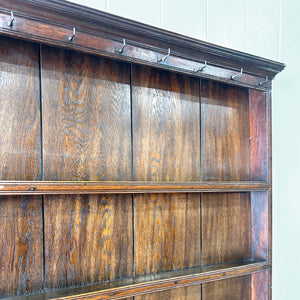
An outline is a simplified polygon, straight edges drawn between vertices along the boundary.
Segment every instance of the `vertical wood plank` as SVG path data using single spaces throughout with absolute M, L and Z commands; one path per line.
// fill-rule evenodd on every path
M 200 179 L 200 155 L 199 92 L 199 80 L 194 78 L 140 66 L 133 66 L 132 78 L 133 128 L 133 149 L 134 155 L 133 160 L 135 180 L 170 181 L 174 180 L 181 181 L 191 181 Z
M 16 196 L 0 196 L 0 214 L 1 218 L 0 235 L 0 296 L 10 296 L 26 294 L 41 291 L 43 291 L 43 249 L 42 204 L 40 197 Z
M 248 193 L 202 193 L 202 205 L 203 235 L 202 239 L 203 251 L 203 264 L 205 265 L 216 264 L 224 262 L 235 261 L 245 259 L 250 259 L 251 251 L 251 205 Z
M 159 181 L 186 180 L 200 180 L 200 127 L 199 80 L 189 77 L 144 67 L 134 66 L 132 74 L 133 131 L 133 165 L 134 179 L 139 180 Z M 134 196 L 134 245 L 135 275 L 141 275 L 201 265 L 200 230 L 200 194 L 146 194 Z M 185 299 L 187 294 L 201 296 L 200 288 L 189 287 L 187 288 L 150 295 L 146 299 Z
M 42 50 L 42 83 L 44 150 L 44 180 L 131 180 L 131 141 L 130 80 L 129 65 L 100 57 L 86 55 L 81 53 L 44 46 Z
M 268 134 L 267 113 L 266 98 L 265 93 L 260 91 L 250 90 L 249 93 L 250 124 L 250 137 L 251 145 L 250 143 L 251 155 L 251 180 L 267 180 L 268 172 L 268 158 L 267 158 L 269 149 L 268 148 Z
M 36 44 L 4 37 L 0 37 L 0 91 L 0 176 L 1 180 L 39 180 L 41 176 L 41 144 L 39 82 L 39 52 Z M 0 214 L 1 218 L 0 235 L 0 295 L 13 296 L 43 290 L 43 240 L 42 217 L 42 206 L 41 197 L 27 197 L 11 196 L 9 197 L 0 197 Z
M 247 89 L 235 87 L 206 80 L 201 80 L 201 141 L 201 161 L 203 180 L 214 180 L 218 181 L 227 180 L 249 180 L 250 176 L 250 169 L 249 122 L 249 112 L 248 93 Z
M 75 195 L 69 196 L 48 196 L 45 200 L 45 257 L 46 283 L 48 288 L 63 288 L 69 286 L 75 286 L 90 283 L 100 283 L 132 276 L 132 221 L 132 199 L 130 195 Z
M 39 72 L 39 55 L 38 46 L 35 44 L 3 37 L 0 37 L 0 92 L 0 176 L 1 180 L 37 180 L 41 179 L 41 146 L 40 139 L 41 135 L 40 122 L 40 105 Z
M 50 180 L 130 180 L 132 167 L 131 148 L 130 72 L 129 65 L 111 60 L 70 51 L 48 47 L 42 47 L 42 63 L 44 150 L 45 179 Z M 119 278 L 132 276 L 132 239 L 132 199 L 130 195 L 86 196 L 45 196 L 45 264 L 47 288 L 74 286 L 91 283 L 110 281 Z
M 136 275 L 152 274 L 160 272 L 179 269 L 183 269 L 188 267 L 199 266 L 201 262 L 200 237 L 200 203 L 198 195 L 190 194 L 145 194 L 140 196 L 136 199 L 134 208 L 135 246 L 135 271 Z
M 251 192 L 251 213 L 252 245 L 252 257 L 256 259 L 267 259 L 269 255 L 268 256 L 269 236 L 269 224 L 268 201 L 268 192 Z
M 263 272 L 259 272 L 251 274 L 251 287 L 252 295 L 251 300 L 265 300 L 269 299 L 269 287 L 268 289 L 269 283 L 269 272 L 267 271 L 261 271 Z
M 188 286 L 190 287 L 177 288 L 170 290 L 155 293 L 151 294 L 147 294 L 142 296 L 137 296 L 133 298 L 136 300 L 201 300 L 201 284 L 197 284 L 199 285 Z
M 216 281 L 203 284 L 203 300 L 239 300 L 243 299 L 244 300 L 251 300 L 251 275 L 246 275 L 244 276 Z M 260 298 L 263 299 L 265 298 Z

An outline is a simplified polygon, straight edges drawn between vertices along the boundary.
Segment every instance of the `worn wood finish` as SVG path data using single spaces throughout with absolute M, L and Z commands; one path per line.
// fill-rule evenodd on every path
M 260 271 L 262 272 L 258 272 L 251 274 L 251 285 L 252 295 L 251 300 L 265 300 L 269 299 L 269 272 L 265 271 Z
M 41 136 L 40 125 L 40 114 L 39 110 L 40 106 L 39 91 L 39 68 L 38 64 L 39 56 L 39 50 L 38 45 L 0 36 L 0 88 L 1 92 L 0 97 L 0 176 L 1 180 L 39 180 L 41 177 L 41 147 L 40 140 Z
M 196 181 L 200 179 L 200 157 L 199 90 L 199 82 L 197 79 L 176 74 L 139 66 L 133 66 L 132 75 L 133 138 L 133 158 L 134 180 L 162 181 Z
M 250 197 L 248 193 L 209 193 L 205 194 L 202 194 L 202 211 L 203 215 L 202 220 L 203 236 L 202 240 L 203 254 L 203 264 L 206 265 L 238 260 L 249 259 L 251 255 L 251 210 Z
M 153 274 L 160 272 L 186 268 L 196 266 L 200 266 L 201 262 L 200 237 L 200 206 L 199 195 L 195 194 L 144 194 L 146 195 L 135 196 L 134 211 L 134 224 L 135 272 L 136 275 Z
M 5 180 L 38 180 L 41 176 L 41 159 L 39 97 L 39 69 L 38 64 L 39 54 L 38 45 L 0 36 L 0 91 L 0 179 Z M 42 219 L 42 204 L 40 196 L 26 197 L 11 196 L 7 197 L 0 197 L 0 217 L 1 221 L 0 234 L 0 295 L 17 295 L 42 290 L 43 286 L 43 242 Z
M 201 284 L 197 284 L 192 286 L 180 288 L 176 288 L 171 290 L 164 291 L 151 294 L 147 294 L 142 296 L 137 296 L 133 299 L 136 300 L 198 300 L 196 299 L 201 300 Z
M 43 46 L 42 51 L 42 92 L 43 114 L 44 179 L 52 180 L 131 180 L 131 165 L 130 82 L 129 65 L 93 56 L 85 55 L 81 53 Z
M 268 249 L 269 245 L 268 237 L 269 235 L 269 223 L 268 200 L 268 192 L 251 192 L 251 214 L 252 248 L 252 257 L 256 259 L 268 259 L 270 258 Z
M 267 121 L 267 110 L 266 93 L 253 90 L 249 90 L 249 98 L 250 120 L 250 138 L 251 160 L 251 180 L 267 180 L 268 176 L 268 137 L 269 125 Z
M 26 181 L 0 181 L 0 195 L 20 195 L 33 194 L 37 195 L 48 194 L 102 194 L 147 193 L 180 193 L 187 192 L 191 193 L 208 192 L 230 192 L 253 191 L 261 191 L 270 189 L 270 184 L 266 182 L 232 182 L 234 181 L 226 182 L 177 182 L 131 181 L 104 181 L 100 182 L 86 181 Z
M 76 286 L 91 283 L 104 282 L 132 276 L 132 205 L 131 207 L 132 200 L 130 196 L 122 195 L 118 196 L 110 195 L 105 196 L 97 195 L 83 195 L 81 196 L 47 196 L 45 199 L 45 261 L 46 283 L 47 288 L 63 288 L 69 286 Z
M 250 174 L 250 158 L 249 135 L 249 113 L 248 90 L 240 88 L 234 88 L 231 86 L 210 81 L 202 80 L 201 85 L 201 157 L 202 174 L 203 180 L 217 180 L 221 181 L 236 180 L 249 180 Z
M 39 291 L 43 291 L 43 239 L 42 216 L 42 203 L 39 196 L 8 196 L 10 197 L 0 196 L 0 214 L 1 218 L 0 235 L 0 296 L 11 296 L 35 292 Z
M 251 300 L 251 275 L 244 276 L 217 281 L 212 282 L 203 284 L 203 300 L 242 300 L 240 299 L 247 300 Z M 263 297 L 258 299 L 264 299 Z
M 165 272 L 157 274 L 125 279 L 98 285 L 94 285 L 83 287 L 71 288 L 34 296 L 24 296 L 19 298 L 20 300 L 63 299 L 117 299 L 123 299 L 129 296 L 134 296 L 151 294 L 176 288 L 186 287 L 191 288 L 192 294 L 196 291 L 191 287 L 194 285 L 199 285 L 200 283 L 246 275 L 265 270 L 269 270 L 268 263 L 265 261 L 250 261 L 247 261 L 225 264 L 202 267 L 188 269 L 170 272 Z
M 228 68 L 238 72 L 242 66 L 245 73 L 272 78 L 286 66 L 284 64 L 273 61 L 208 43 L 178 34 L 106 13 L 65 1 L 55 0 L 1 0 L 0 4 L 3 14 L 3 20 L 0 24 L 0 33 L 10 35 L 18 35 L 35 41 L 53 44 L 68 47 L 74 47 L 77 43 L 76 39 L 71 44 L 67 39 L 65 35 L 60 36 L 62 29 L 72 31 L 72 27 L 76 24 L 80 37 L 80 32 L 84 33 L 83 41 L 88 40 L 86 44 L 81 44 L 81 51 L 91 51 L 93 45 L 98 36 L 107 36 L 121 43 L 124 37 L 130 45 L 133 42 L 140 47 L 153 48 L 164 54 L 170 46 L 172 54 L 183 58 L 187 58 L 193 62 L 204 62 L 206 59 L 210 65 L 216 66 L 220 66 L 224 69 Z M 16 20 L 13 27 L 8 26 L 11 10 L 15 11 Z M 38 19 L 38 24 L 32 24 L 32 20 Z M 139 63 L 144 63 L 146 59 L 144 58 Z M 20 18 L 24 18 L 19 26 Z M 48 25 L 54 25 L 54 30 Z M 24 19 L 30 24 L 25 24 Z M 88 33 L 90 38 L 85 38 Z M 123 55 L 119 55 L 121 60 Z M 182 66 L 178 65 L 179 70 Z M 112 52 L 117 49 L 113 48 Z M 218 79 L 217 73 L 215 78 Z

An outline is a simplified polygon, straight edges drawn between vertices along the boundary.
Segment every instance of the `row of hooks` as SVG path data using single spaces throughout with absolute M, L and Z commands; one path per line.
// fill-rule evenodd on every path
M 159 63 L 162 62 L 166 62 L 167 58 L 171 55 L 171 50 L 169 47 L 167 55 L 157 58 L 157 62 Z M 194 69 L 194 72 L 198 73 L 199 72 L 203 72 L 207 67 L 208 66 L 207 61 L 205 61 L 203 66 L 198 67 L 200 68 Z M 243 75 L 243 68 L 241 68 L 240 72 L 236 74 L 231 76 L 230 80 L 234 80 L 238 77 L 242 75 Z M 8 21 L 8 26 L 12 27 L 15 19 L 13 11 L 11 11 L 11 18 L 9 22 Z M 77 28 L 73 27 L 73 31 L 72 35 L 68 37 L 68 39 L 71 43 L 74 39 L 76 34 L 76 29 Z M 123 44 L 121 48 L 118 51 L 119 54 L 122 54 L 126 46 L 126 41 L 127 40 L 123 39 Z M 266 78 L 264 81 L 259 82 L 259 86 L 263 86 L 264 84 L 268 83 L 269 79 L 267 75 Z

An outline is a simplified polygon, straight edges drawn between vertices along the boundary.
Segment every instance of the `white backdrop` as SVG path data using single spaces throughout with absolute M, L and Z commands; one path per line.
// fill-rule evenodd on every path
M 273 210 L 273 300 L 300 300 L 300 276 L 296 274 L 300 267 L 300 193 L 296 191 L 300 183 L 300 99 L 298 87 L 299 81 L 297 72 L 300 67 L 300 19 L 299 15 L 300 7 L 300 0 L 154 0 L 72 0 L 74 2 L 173 31 L 213 43 L 283 62 L 287 65 L 286 69 L 275 78 L 273 86 Z

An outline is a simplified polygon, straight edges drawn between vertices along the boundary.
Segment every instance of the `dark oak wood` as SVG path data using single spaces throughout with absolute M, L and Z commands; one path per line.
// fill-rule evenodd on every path
M 46 287 L 51 289 L 54 288 L 63 288 L 69 286 L 74 286 L 111 281 L 132 276 L 133 239 L 132 232 L 132 200 L 130 196 L 98 195 L 67 196 L 61 197 L 53 195 L 45 197 L 45 257 Z
M 209 282 L 213 280 L 217 280 L 235 277 L 239 278 L 244 275 L 250 274 L 264 270 L 268 271 L 269 267 L 267 261 L 245 261 L 243 262 L 226 264 L 203 267 L 193 268 L 179 271 L 167 272 L 157 274 L 126 279 L 104 284 L 75 288 L 71 288 L 48 293 L 35 295 L 18 297 L 18 299 L 23 300 L 28 299 L 32 300 L 39 299 L 39 300 L 46 299 L 123 299 L 129 296 L 135 296 L 148 294 L 171 290 L 175 288 L 179 288 L 186 287 L 185 291 L 190 288 L 191 293 L 195 293 L 195 288 L 193 288 L 201 283 Z
M 42 215 L 42 204 L 40 196 L 7 196 L 0 196 L 0 214 L 1 218 L 0 235 L 0 298 L 3 296 L 11 296 L 43 291 L 43 238 Z
M 251 212 L 252 244 L 252 257 L 256 259 L 260 258 L 261 259 L 270 259 L 269 250 L 269 221 L 268 192 L 251 192 Z
M 0 91 L 0 176 L 1 180 L 37 180 L 41 178 L 41 169 L 40 118 L 39 87 L 38 46 L 34 44 L 7 38 L 0 36 Z M 6 197 L 0 196 L 0 217 L 1 221 L 0 232 L 0 296 L 16 295 L 43 290 L 43 239 L 42 216 L 42 202 L 40 196 L 12 196 Z
M 203 284 L 203 300 L 242 300 L 240 299 L 247 300 L 252 300 L 251 295 L 251 275 L 244 276 L 217 281 L 212 282 Z M 265 299 L 264 297 L 259 299 Z
M 106 13 L 65 1 L 55 0 L 13 0 L 9 1 L 1 0 L 0 5 L 3 14 L 0 31 L 3 34 L 18 36 L 37 41 L 41 41 L 67 47 L 73 47 L 77 42 L 76 40 L 71 43 L 68 42 L 66 36 L 71 35 L 72 27 L 76 26 L 79 32 L 84 33 L 84 38 L 88 40 L 86 44 L 81 46 L 82 50 L 90 51 L 94 42 L 92 37 L 103 36 L 103 35 L 118 41 L 121 45 L 123 38 L 140 46 L 143 45 L 147 48 L 158 49 L 163 55 L 169 47 L 172 49 L 172 54 L 183 58 L 187 58 L 193 61 L 199 61 L 203 63 L 205 59 L 212 65 L 233 69 L 238 72 L 242 65 L 245 73 L 272 78 L 284 68 L 284 64 L 208 43 L 178 34 Z M 9 27 L 7 24 L 10 18 L 10 10 L 15 11 L 16 20 L 13 27 Z M 22 17 L 20 30 L 18 21 Z M 65 35 L 60 35 L 62 30 L 65 30 Z M 31 23 L 35 21 L 43 26 Z M 53 24 L 56 28 L 55 32 L 53 29 Z M 114 47 L 111 52 L 115 51 Z M 48 26 L 52 24 L 52 28 Z
M 268 177 L 268 167 L 269 163 L 268 158 L 269 147 L 268 142 L 268 137 L 269 125 L 267 121 L 267 108 L 266 93 L 252 90 L 249 90 L 249 99 L 250 121 L 250 138 L 251 160 L 251 180 L 266 180 Z
M 129 68 L 127 64 L 118 63 L 114 61 L 80 53 L 43 46 L 41 50 L 42 55 L 41 59 L 42 77 L 43 129 L 44 175 L 45 180 L 131 180 L 131 161 L 130 80 Z
M 163 194 L 147 194 L 139 196 L 135 196 L 134 209 L 134 223 L 135 273 L 137 276 L 142 275 L 187 268 L 201 265 L 200 235 L 200 206 L 199 195 L 195 194 Z
M 218 83 L 211 81 L 201 80 L 201 156 L 202 176 L 205 181 L 211 180 L 215 181 L 242 180 L 250 180 L 250 158 L 249 135 L 249 113 L 248 90 Z
M 203 236 L 202 240 L 203 254 L 203 265 L 218 264 L 218 263 L 248 259 L 251 257 L 251 208 L 250 197 L 248 193 L 208 193 L 206 194 L 202 194 L 202 212 L 203 216 L 202 220 Z
M 252 274 L 251 275 L 251 284 L 252 296 L 251 300 L 269 299 L 270 296 L 269 291 L 269 272 L 265 271 L 260 271 L 262 272 L 256 272 Z
M 11 39 L 0 36 L 0 88 L 1 92 L 0 97 L 0 176 L 1 180 L 41 180 L 41 146 L 40 113 L 39 84 L 39 49 L 37 45 L 19 40 Z
M 270 184 L 266 182 L 257 182 L 253 181 L 245 182 L 244 181 L 238 182 L 233 181 L 227 182 L 211 182 L 189 182 L 145 181 L 104 181 L 100 182 L 86 181 L 20 181 L 0 181 L 0 195 L 20 195 L 33 194 L 37 195 L 50 194 L 110 194 L 137 193 L 180 193 L 187 192 L 191 193 L 208 192 L 230 192 L 253 191 L 262 191 L 270 189 Z

